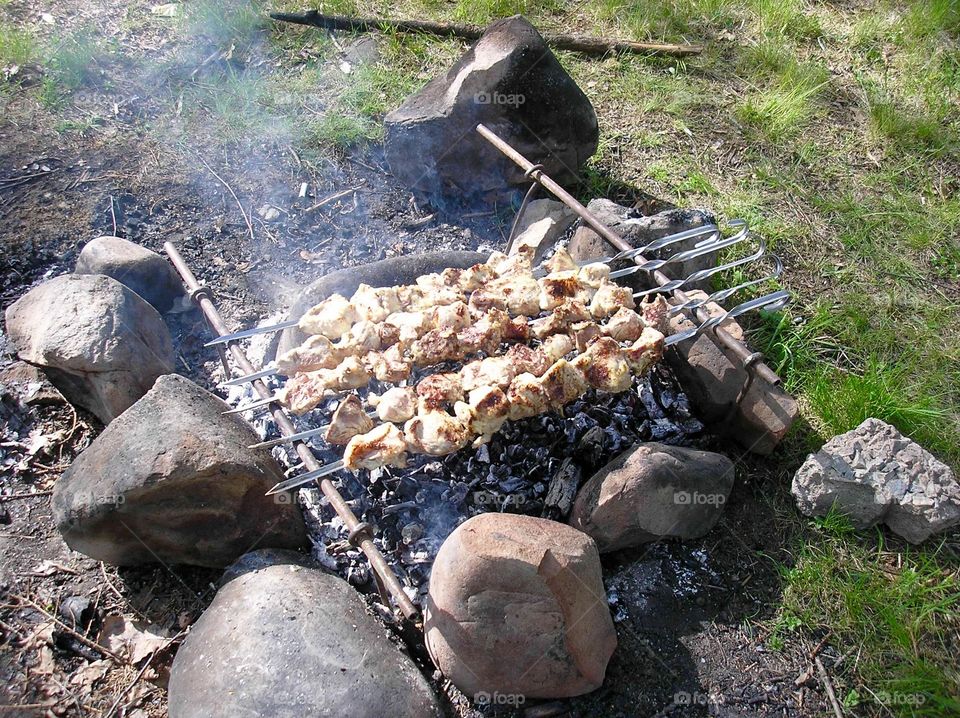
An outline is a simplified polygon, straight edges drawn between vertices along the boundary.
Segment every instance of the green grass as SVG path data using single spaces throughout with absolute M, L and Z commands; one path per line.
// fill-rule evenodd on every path
M 0 23 L 0 68 L 26 65 L 35 59 L 36 51 L 36 46 L 33 36 L 29 32 L 5 23 Z
M 796 134 L 812 119 L 816 110 L 816 100 L 828 83 L 828 73 L 820 66 L 813 63 L 801 63 L 787 53 L 761 49 L 756 56 L 756 74 L 762 84 L 749 94 L 737 109 L 737 117 L 747 125 L 755 129 L 769 141 L 777 141 Z
M 854 648 L 846 660 L 832 671 L 837 690 L 848 707 L 873 708 L 873 713 L 900 716 L 940 718 L 960 712 L 959 682 L 949 636 L 960 629 L 960 583 L 956 567 L 945 552 L 937 548 L 890 551 L 885 547 L 880 534 L 873 540 L 860 540 L 844 518 L 834 513 L 812 524 L 811 533 L 792 567 L 782 570 L 786 587 L 780 613 L 773 624 L 772 647 L 781 647 L 791 632 L 829 633 L 834 642 Z

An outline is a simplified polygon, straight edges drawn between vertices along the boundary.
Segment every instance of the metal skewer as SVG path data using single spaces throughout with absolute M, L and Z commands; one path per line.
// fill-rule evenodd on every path
M 225 335 L 220 336 L 213 340 L 204 344 L 205 347 L 211 347 L 246 338 L 262 334 L 275 332 L 294 327 L 298 325 L 299 320 L 290 320 L 276 324 L 253 328 Z
M 286 491 L 299 488 L 316 480 L 327 476 L 345 468 L 344 459 L 299 476 L 292 477 L 276 484 L 265 495 L 269 496 Z

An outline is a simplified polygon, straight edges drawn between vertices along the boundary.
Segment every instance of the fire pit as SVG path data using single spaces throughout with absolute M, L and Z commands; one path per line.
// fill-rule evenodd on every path
M 703 429 L 673 373 L 664 365 L 635 380 L 629 391 L 612 394 L 589 391 L 562 410 L 508 423 L 489 443 L 440 458 L 418 455 L 404 468 L 381 466 L 370 471 L 366 482 L 348 474 L 335 482 L 328 477 L 342 467 L 339 453 L 327 445 L 313 449 L 304 442 L 322 433 L 339 399 L 320 400 L 303 427 L 296 426 L 278 402 L 274 389 L 279 383 L 274 369 L 255 370 L 236 341 L 261 332 L 295 328 L 297 321 L 228 335 L 205 287 L 200 286 L 174 247 L 168 243 L 166 250 L 219 337 L 214 341 L 229 377 L 225 345 L 245 375 L 226 384 L 248 384 L 260 399 L 237 408 L 246 411 L 269 406 L 271 420 L 262 427 L 265 438 L 280 433 L 274 453 L 295 476 L 276 488 L 289 489 L 317 481 L 317 488 L 301 493 L 315 548 L 321 560 L 357 586 L 367 585 L 370 575 L 359 554 L 366 555 L 386 606 L 388 593 L 409 619 L 423 601 L 432 561 L 443 540 L 464 518 L 491 510 L 564 518 L 580 479 L 577 471 L 594 470 L 636 442 L 653 440 L 676 444 L 690 443 Z M 644 271 L 655 286 L 637 293 L 641 298 L 672 290 L 672 315 L 688 314 L 702 323 L 670 335 L 665 343 L 671 345 L 709 332 L 763 380 L 778 382 L 777 376 L 737 339 L 719 325 L 753 309 L 782 306 L 789 296 L 780 290 L 741 304 L 719 315 L 709 313 L 709 304 L 777 276 L 781 268 L 776 261 L 773 274 L 722 290 L 704 299 L 688 297 L 681 288 L 727 269 L 758 260 L 766 254 L 762 242 L 757 252 L 679 280 L 666 276 L 661 267 L 735 245 L 750 237 L 746 226 L 737 225 L 738 233 L 726 239 L 712 226 L 664 238 L 640 248 L 631 248 L 540 170 L 481 125 L 477 131 L 527 172 L 527 176 L 554 193 L 621 252 L 605 261 L 614 267 L 633 262 L 609 274 L 612 279 Z M 692 238 L 700 241 L 691 248 L 656 260 L 646 260 L 641 253 L 659 250 Z M 377 381 L 357 392 L 362 400 L 389 387 Z M 427 375 L 427 368 L 416 368 L 409 377 L 414 382 Z M 441 371 L 456 369 L 456 362 L 432 367 Z M 416 276 L 395 279 L 412 282 Z M 281 492 L 277 501 L 290 500 Z M 569 461 L 576 454 L 579 466 Z

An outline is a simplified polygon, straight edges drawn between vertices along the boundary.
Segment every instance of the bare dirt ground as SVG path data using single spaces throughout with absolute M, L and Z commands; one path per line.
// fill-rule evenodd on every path
M 7 110 L 0 122 L 0 243 L 1 310 L 42 279 L 71 271 L 82 244 L 102 234 L 117 234 L 159 251 L 164 241 L 176 242 L 201 280 L 217 288 L 217 302 L 231 326 L 248 326 L 288 300 L 299 287 L 330 270 L 392 255 L 442 248 L 501 247 L 510 213 L 496 212 L 465 219 L 418 206 L 390 177 L 376 148 L 352 153 L 332 153 L 321 166 L 309 163 L 283 144 L 256 149 L 257 173 L 237 170 L 251 161 L 250 155 L 170 147 L 147 130 L 156 108 L 120 92 L 123 106 L 88 132 L 57 132 L 28 88 L 6 99 Z M 21 440 L 0 446 L 0 714 L 30 716 L 164 716 L 166 672 L 179 639 L 212 599 L 218 571 L 178 567 L 111 568 L 69 551 L 52 524 L 48 494 L 58 475 L 101 429 L 96 420 L 52 397 L 40 404 L 22 404 L 24 380 L 3 376 L 0 418 Z M 794 518 L 786 486 L 806 447 L 794 444 L 773 462 L 742 458 L 740 477 L 721 525 L 701 542 L 659 545 L 611 557 L 605 564 L 608 589 L 615 593 L 619 646 L 600 691 L 562 704 L 568 716 L 814 716 L 829 710 L 824 687 L 812 664 L 816 655 L 837 659 L 820 643 L 796 639 L 777 652 L 768 646 L 764 622 L 774 616 L 780 589 L 780 567 L 791 564 L 790 546 L 801 526 Z M 208 334 L 197 312 L 167 317 L 182 357 L 178 370 L 210 389 L 215 356 L 201 347 Z M 104 626 L 114 627 L 119 616 L 165 638 L 152 644 L 135 629 L 133 646 L 147 653 L 131 656 L 129 644 L 107 654 L 99 643 Z M 207 167 L 221 172 L 251 218 L 253 237 L 232 196 Z M 281 210 L 279 219 L 265 222 L 256 210 L 269 202 Z M 51 9 L 68 24 L 78 22 L 71 6 Z M 164 49 L 160 39 L 146 33 L 138 41 Z M 298 196 L 302 182 L 309 186 L 307 197 Z

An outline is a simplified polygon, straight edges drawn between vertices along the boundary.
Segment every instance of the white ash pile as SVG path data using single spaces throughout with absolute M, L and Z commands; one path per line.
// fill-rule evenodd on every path
M 489 443 L 438 459 L 416 454 L 406 469 L 387 467 L 353 475 L 345 472 L 331 478 L 359 518 L 375 527 L 376 543 L 417 604 L 423 605 L 432 563 L 443 541 L 464 519 L 487 512 L 508 512 L 564 521 L 582 481 L 637 442 L 654 441 L 688 446 L 703 430 L 703 425 L 692 413 L 687 398 L 667 366 L 660 364 L 641 379 L 636 379 L 631 390 L 617 395 L 591 391 L 559 413 L 553 412 L 506 424 Z M 358 588 L 373 589 L 369 566 L 362 553 L 348 543 L 343 525 L 316 487 L 299 491 L 314 551 L 319 560 Z M 332 398 L 304 417 L 302 428 L 327 423 L 338 401 Z M 331 463 L 340 458 L 340 450 L 315 441 L 314 450 L 322 462 Z M 267 413 L 255 418 L 254 426 L 268 438 L 280 435 Z M 289 467 L 295 465 L 296 455 L 287 448 L 276 447 L 273 454 Z M 384 387 L 373 381 L 368 391 L 382 392 Z M 236 396 L 230 398 L 242 405 L 247 398 Z

